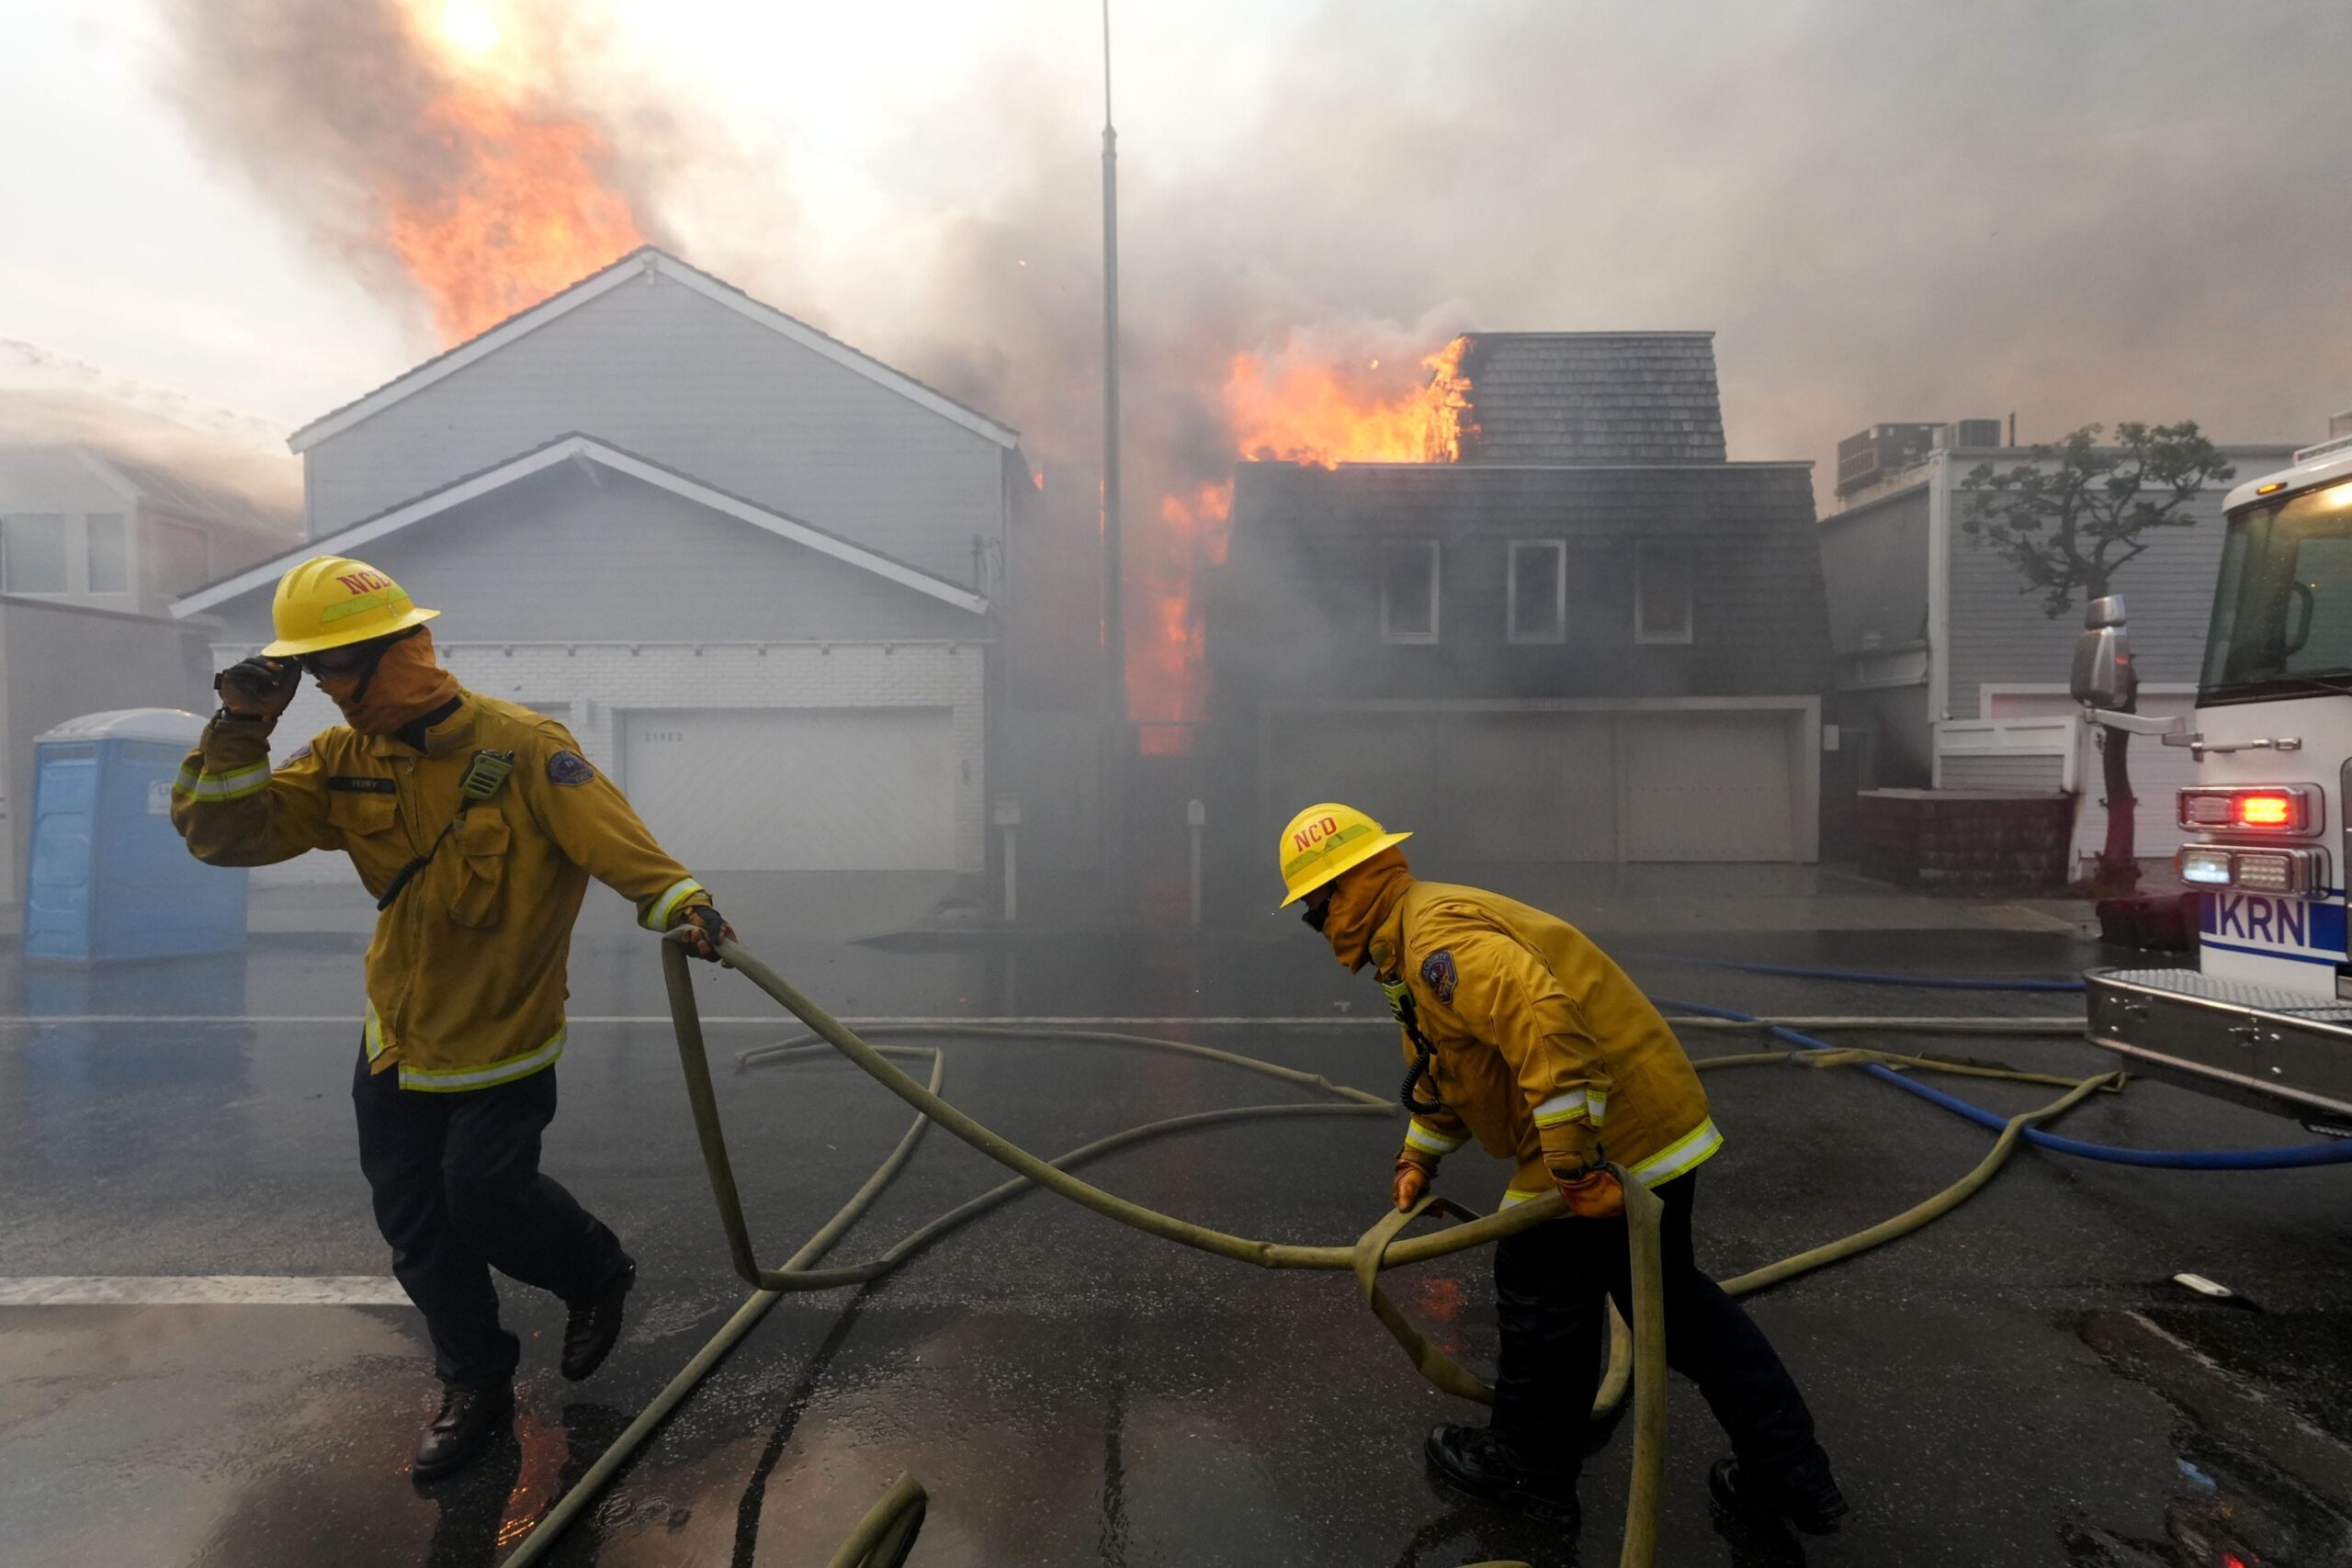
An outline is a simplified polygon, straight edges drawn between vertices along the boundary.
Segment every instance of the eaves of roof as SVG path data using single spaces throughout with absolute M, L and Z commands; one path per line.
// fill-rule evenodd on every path
M 288 437 L 288 447 L 298 455 L 637 277 L 652 274 L 667 277 L 772 331 L 885 387 L 1008 450 L 1017 447 L 1018 433 L 972 408 L 658 248 L 646 245 L 548 299 L 426 360 L 383 385 L 300 427 Z
M 990 603 L 983 596 L 902 561 L 729 492 L 587 434 L 573 432 L 324 536 L 305 543 L 175 600 L 169 608 L 175 619 L 199 614 L 226 602 L 269 586 L 289 567 L 318 555 L 344 554 L 575 458 L 624 474 L 973 614 L 987 614 Z

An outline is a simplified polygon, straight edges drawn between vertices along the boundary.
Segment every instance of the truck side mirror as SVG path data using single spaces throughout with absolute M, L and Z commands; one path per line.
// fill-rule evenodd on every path
M 2124 601 L 2119 594 L 2092 601 L 2086 608 L 2085 629 L 2079 636 L 2075 652 L 2070 687 L 2074 699 L 2090 708 L 2112 711 L 2130 706 L 2136 689 L 2136 677 L 2132 665 Z

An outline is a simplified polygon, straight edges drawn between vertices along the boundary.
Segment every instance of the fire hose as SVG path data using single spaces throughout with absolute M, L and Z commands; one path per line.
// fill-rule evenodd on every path
M 706 1169 L 735 1269 L 755 1292 L 548 1511 L 506 1561 L 507 1568 L 537 1562 L 667 1417 L 785 1294 L 877 1280 L 937 1238 L 1035 1184 L 1148 1235 L 1263 1268 L 1351 1270 L 1371 1310 L 1432 1384 L 1467 1399 L 1490 1404 L 1492 1389 L 1423 1337 L 1377 1283 L 1382 1270 L 1463 1251 L 1557 1216 L 1564 1205 L 1556 1193 L 1481 1218 L 1432 1195 L 1407 1212 L 1390 1212 L 1352 1246 L 1297 1246 L 1238 1237 L 1144 1207 L 1069 1175 L 1067 1168 L 1150 1136 L 1245 1119 L 1317 1114 L 1393 1115 L 1391 1101 L 1292 1067 L 1189 1043 L 1103 1032 L 1034 1032 L 953 1023 L 904 1028 L 899 1032 L 1095 1043 L 1172 1052 L 1218 1062 L 1336 1096 L 1338 1101 L 1278 1103 L 1193 1113 L 1125 1129 L 1047 1161 L 1011 1143 L 938 1096 L 945 1061 L 938 1049 L 869 1044 L 737 943 L 722 944 L 724 959 L 808 1027 L 812 1034 L 741 1055 L 739 1065 L 796 1058 L 830 1046 L 919 1112 L 897 1146 L 842 1208 L 779 1267 L 759 1263 L 727 1152 L 687 957 L 674 942 L 663 943 L 662 960 L 680 1056 Z M 1723 1283 L 1734 1294 L 1761 1289 L 1907 1235 L 1957 1206 L 1991 1179 L 2031 1124 L 2056 1117 L 2096 1091 L 2120 1088 L 2121 1073 L 2074 1079 L 1981 1064 L 1872 1051 L 1808 1047 L 1700 1058 L 1700 1069 L 1774 1064 L 1916 1069 L 2045 1084 L 2068 1091 L 2043 1107 L 2008 1119 L 1992 1149 L 1973 1171 L 1937 1195 L 1874 1226 Z M 1665 1361 L 1658 1280 L 1657 1199 L 1620 1170 L 1627 1196 L 1636 1321 L 1630 1331 L 1612 1313 L 1611 1359 L 1594 1414 L 1613 1410 L 1630 1383 L 1634 1393 L 1634 1460 L 1620 1568 L 1653 1563 L 1663 1453 Z M 866 1263 L 821 1269 L 817 1262 L 877 1199 L 933 1122 L 1016 1173 L 1013 1179 L 924 1224 Z M 919 1483 L 902 1476 L 831 1559 L 835 1568 L 896 1568 L 912 1549 L 927 1500 Z M 1402 1237 L 1411 1223 L 1436 1213 L 1457 1221 L 1434 1234 Z M 929 1058 L 927 1085 L 892 1065 L 889 1056 Z

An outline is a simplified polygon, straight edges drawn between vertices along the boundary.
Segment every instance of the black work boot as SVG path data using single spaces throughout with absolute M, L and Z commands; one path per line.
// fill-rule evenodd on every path
M 1776 1479 L 1752 1474 L 1736 1457 L 1718 1460 L 1709 1473 L 1710 1494 L 1729 1513 L 1752 1520 L 1784 1520 L 1810 1535 L 1826 1535 L 1838 1529 L 1850 1509 L 1824 1462 Z
M 577 1382 L 590 1376 L 601 1365 L 616 1343 L 622 1325 L 625 1298 L 634 1283 L 636 1270 L 633 1261 L 626 1261 L 616 1280 L 591 1303 L 571 1307 L 565 1327 L 560 1369 L 565 1379 Z
M 432 1481 L 461 1468 L 512 1416 L 514 1404 L 511 1382 L 491 1383 L 446 1385 L 440 1410 L 422 1432 L 413 1455 L 413 1480 L 420 1483 Z
M 1532 1462 L 1490 1428 L 1447 1425 L 1433 1427 L 1424 1446 L 1429 1467 L 1444 1482 L 1467 1495 L 1527 1509 L 1573 1528 L 1579 1517 L 1575 1470 Z

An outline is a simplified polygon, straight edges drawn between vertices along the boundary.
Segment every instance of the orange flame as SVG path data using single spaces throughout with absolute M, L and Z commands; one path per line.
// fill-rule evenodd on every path
M 1419 361 L 1429 378 L 1421 384 L 1399 386 L 1394 376 L 1377 378 L 1379 357 L 1308 355 L 1288 347 L 1270 362 L 1248 352 L 1232 359 L 1222 395 L 1238 455 L 1245 459 L 1303 462 L 1335 468 L 1340 462 L 1453 463 L 1461 457 L 1471 385 L 1461 367 L 1468 339 L 1460 336 Z M 1195 585 L 1200 563 L 1223 564 L 1228 542 L 1233 486 L 1228 479 L 1161 499 L 1159 540 L 1131 591 L 1140 603 L 1130 620 L 1129 698 L 1145 755 L 1185 754 L 1206 705 L 1205 632 Z
M 1451 462 L 1459 460 L 1470 384 L 1460 369 L 1468 339 L 1460 336 L 1419 361 L 1430 379 L 1398 395 L 1378 396 L 1337 365 L 1283 363 L 1271 372 L 1255 355 L 1238 354 L 1230 366 L 1224 396 L 1241 457 L 1250 459 L 1317 463 L 1330 468 L 1340 462 Z M 1380 361 L 1374 359 L 1365 370 L 1376 371 Z
M 427 105 L 426 118 L 457 173 L 435 190 L 396 193 L 389 199 L 385 239 L 425 297 L 445 346 L 464 341 L 587 276 L 643 243 L 626 198 L 605 184 L 599 167 L 609 151 L 602 136 L 583 120 L 530 116 L 482 87 L 451 86 Z

